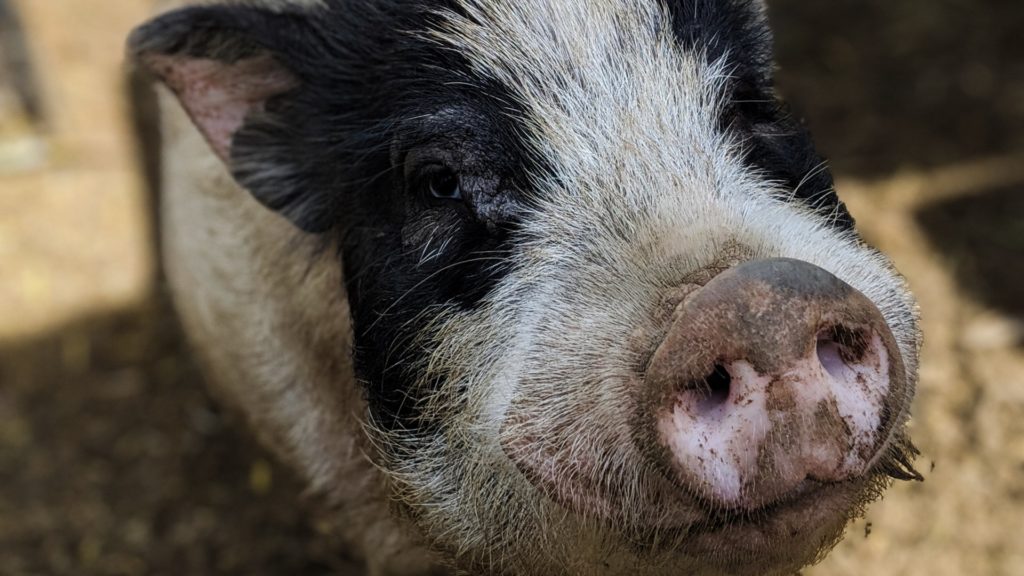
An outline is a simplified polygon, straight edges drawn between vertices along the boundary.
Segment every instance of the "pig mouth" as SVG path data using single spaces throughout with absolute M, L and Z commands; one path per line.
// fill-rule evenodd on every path
M 864 491 L 864 487 L 874 482 L 884 483 L 884 480 L 873 475 L 868 478 L 861 478 L 837 482 L 822 482 L 808 478 L 789 493 L 772 502 L 755 509 L 727 508 L 709 509 L 705 520 L 701 523 L 697 532 L 703 534 L 712 534 L 741 529 L 769 528 L 778 519 L 796 514 L 808 516 L 813 516 L 816 511 L 820 511 L 823 503 L 850 499 L 852 494 L 859 494 Z
M 873 499 L 872 495 L 886 483 L 881 475 L 870 478 L 844 481 L 839 483 L 821 483 L 810 480 L 783 499 L 756 510 L 731 510 L 712 513 L 698 528 L 689 530 L 679 541 L 675 552 L 704 559 L 731 574 L 764 573 L 778 573 L 795 571 L 819 558 L 839 541 L 847 524 L 860 514 L 866 504 Z M 758 566 L 758 570 L 750 573 L 750 566 Z
M 847 524 L 862 514 L 865 507 L 877 498 L 894 478 L 905 480 L 921 478 L 913 470 L 894 440 L 893 446 L 864 475 L 837 482 L 824 482 L 808 478 L 778 498 L 754 508 L 726 507 L 693 497 L 692 491 L 681 491 L 677 482 L 652 469 L 631 490 L 611 487 L 598 478 L 592 465 L 596 457 L 575 456 L 567 466 L 565 459 L 547 454 L 544 462 L 514 459 L 516 465 L 543 497 L 587 524 L 594 519 L 603 530 L 616 535 L 639 557 L 682 557 L 699 558 L 731 574 L 746 574 L 750 566 L 763 567 L 757 574 L 774 573 L 774 568 L 797 570 L 829 550 L 840 539 Z M 623 497 L 626 492 L 634 496 L 646 490 L 639 500 Z
M 893 480 L 923 480 L 909 462 L 918 454 L 916 449 L 902 433 L 894 441 L 881 460 L 863 476 L 839 482 L 824 482 L 808 479 L 785 496 L 756 510 L 734 509 L 708 510 L 705 521 L 689 530 L 678 541 L 677 553 L 709 559 L 730 574 L 763 574 L 767 567 L 775 567 L 776 573 L 791 573 L 822 558 L 841 538 L 849 522 L 863 515 L 865 507 L 877 498 Z M 751 565 L 760 567 L 751 573 Z

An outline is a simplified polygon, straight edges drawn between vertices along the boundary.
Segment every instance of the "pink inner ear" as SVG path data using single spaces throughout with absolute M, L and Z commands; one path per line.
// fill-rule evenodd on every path
M 296 79 L 279 65 L 271 56 L 265 54 L 225 64 L 217 60 L 161 55 L 150 55 L 145 59 L 148 65 L 176 94 L 189 115 L 211 145 L 217 155 L 225 162 L 229 161 L 233 137 L 250 113 L 262 111 L 266 100 L 294 88 L 297 83 Z

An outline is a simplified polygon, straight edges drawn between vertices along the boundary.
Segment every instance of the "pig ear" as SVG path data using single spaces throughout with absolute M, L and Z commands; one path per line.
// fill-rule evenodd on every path
M 288 64 L 300 55 L 296 52 L 311 39 L 312 15 L 293 8 L 289 11 L 276 11 L 244 5 L 219 5 L 187 8 L 168 13 L 137 28 L 128 39 L 129 58 L 137 65 L 151 73 L 171 90 L 218 157 L 227 165 L 236 180 L 266 206 L 281 213 L 307 232 L 321 232 L 330 227 L 330 215 L 324 207 L 324 199 L 302 184 L 302 162 L 297 157 L 298 130 L 286 120 L 290 98 L 301 89 L 302 81 Z

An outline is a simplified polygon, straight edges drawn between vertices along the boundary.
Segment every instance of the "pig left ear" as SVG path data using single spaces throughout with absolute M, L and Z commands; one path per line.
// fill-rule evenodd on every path
M 129 58 L 171 89 L 215 153 L 229 168 L 234 178 L 260 202 L 283 215 L 307 232 L 323 232 L 331 226 L 331 218 L 324 199 L 308 186 L 304 186 L 299 129 L 287 120 L 290 99 L 304 84 L 289 62 L 304 56 L 299 52 L 310 47 L 312 25 L 311 15 L 293 8 L 288 11 L 277 11 L 240 4 L 184 8 L 159 17 L 137 28 L 128 39 Z

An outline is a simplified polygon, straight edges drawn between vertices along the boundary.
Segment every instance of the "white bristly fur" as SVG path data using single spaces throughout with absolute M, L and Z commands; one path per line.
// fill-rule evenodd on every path
M 528 135 L 556 176 L 539 182 L 513 269 L 475 311 L 440 311 L 420 338 L 433 353 L 421 368 L 425 382 L 440 374 L 446 383 L 430 397 L 433 409 L 446 416 L 450 432 L 429 439 L 364 430 L 366 409 L 352 373 L 348 313 L 334 250 L 317 255 L 287 222 L 259 206 L 230 179 L 176 105 L 164 98 L 167 149 L 164 218 L 169 277 L 187 330 L 222 392 L 239 404 L 266 440 L 351 519 L 350 541 L 381 569 L 407 574 L 429 563 L 428 554 L 388 511 L 389 490 L 428 538 L 471 569 L 526 574 L 676 574 L 700 571 L 700 562 L 661 551 L 642 553 L 596 519 L 572 515 L 542 496 L 516 469 L 498 443 L 504 419 L 516 402 L 527 395 L 550 400 L 548 417 L 562 421 L 570 413 L 579 443 L 615 446 L 629 424 L 622 403 L 636 357 L 626 344 L 635 330 L 651 325 L 660 294 L 693 272 L 713 264 L 728 246 L 741 245 L 755 258 L 783 256 L 816 263 L 864 293 L 879 307 L 899 342 L 910 382 L 915 381 L 918 340 L 914 302 L 888 260 L 849 234 L 838 232 L 821 216 L 793 201 L 742 162 L 738 144 L 716 124 L 729 68 L 678 47 L 660 3 L 646 0 L 462 0 L 469 18 L 450 15 L 432 39 L 467 55 L 479 73 L 511 87 L 524 112 Z M 644 500 L 638 455 L 625 446 L 607 466 L 608 478 L 638 489 L 624 497 L 627 517 L 656 514 Z M 387 446 L 378 470 L 363 456 L 373 442 Z

